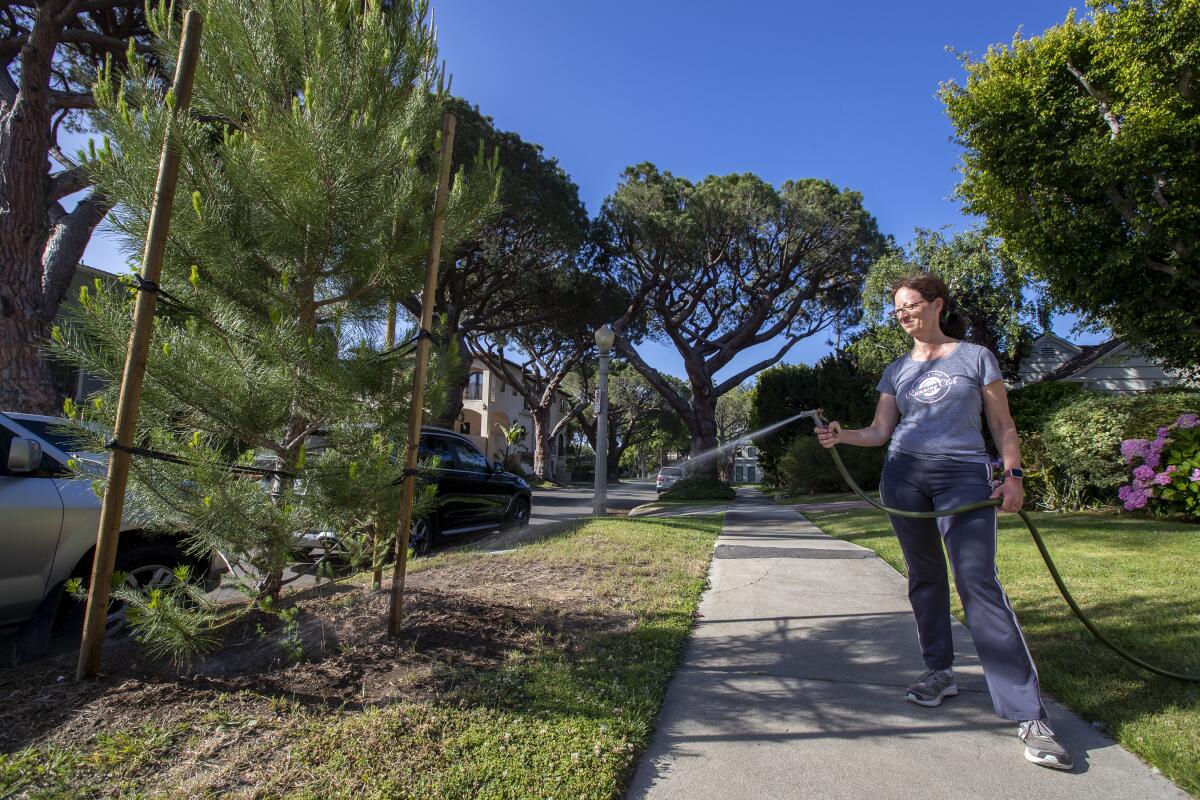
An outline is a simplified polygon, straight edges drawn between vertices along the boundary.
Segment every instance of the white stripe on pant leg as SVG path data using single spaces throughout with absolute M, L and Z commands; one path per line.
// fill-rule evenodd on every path
M 1035 662 L 1029 649 L 1019 622 L 1009 599 L 999 579 L 998 570 L 994 556 L 994 578 L 1006 608 L 1010 614 L 1019 637 L 1021 641 L 1040 690 L 1040 679 Z M 999 513 L 998 509 L 993 509 L 994 535 L 994 542 L 996 554 L 998 554 L 998 519 Z

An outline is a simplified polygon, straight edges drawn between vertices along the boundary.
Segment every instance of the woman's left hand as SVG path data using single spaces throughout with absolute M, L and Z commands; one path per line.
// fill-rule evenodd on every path
M 1025 498 L 1025 492 L 1021 481 L 1013 478 L 1007 478 L 998 486 L 994 490 L 990 497 L 1002 499 L 1001 510 L 1010 513 L 1014 513 L 1020 510 L 1023 506 Z

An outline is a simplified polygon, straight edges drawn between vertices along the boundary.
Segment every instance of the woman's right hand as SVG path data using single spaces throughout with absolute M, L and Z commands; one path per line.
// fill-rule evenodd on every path
M 821 446 L 828 449 L 840 443 L 841 433 L 841 429 L 840 424 L 836 421 L 830 421 L 826 427 L 819 427 L 814 428 Z

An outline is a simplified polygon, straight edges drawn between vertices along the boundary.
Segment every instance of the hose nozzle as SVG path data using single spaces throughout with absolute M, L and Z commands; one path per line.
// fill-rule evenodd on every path
M 823 409 L 813 409 L 800 413 L 798 416 L 799 419 L 805 418 L 809 418 L 813 420 L 816 427 L 825 427 L 829 424 L 825 417 Z

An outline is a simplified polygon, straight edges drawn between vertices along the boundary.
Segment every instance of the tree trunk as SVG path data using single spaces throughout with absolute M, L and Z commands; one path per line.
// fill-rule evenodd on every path
M 51 120 L 53 109 L 49 86 L 53 58 L 62 24 L 57 18 L 64 4 L 40 4 L 33 28 L 19 54 L 20 88 L 14 86 L 6 64 L 0 88 L 0 310 L 0 410 L 17 410 L 61 414 L 61 399 L 41 351 L 42 343 L 49 337 L 56 312 L 94 228 L 108 211 L 109 204 L 95 193 L 81 200 L 69 215 L 60 205 L 48 173 L 48 153 L 52 143 Z
M 531 409 L 531 415 L 533 422 L 533 429 L 532 433 L 534 442 L 533 465 L 534 474 L 541 480 L 546 481 L 554 479 L 549 467 L 550 447 L 550 432 L 548 422 L 550 407 L 540 407 Z
M 607 481 L 609 485 L 619 484 L 619 460 L 623 450 L 618 443 L 617 434 L 615 427 L 610 426 L 607 431 L 608 439 L 606 463 Z
M 447 396 L 445 404 L 434 424 L 439 427 L 457 431 L 457 421 L 463 409 L 464 404 L 463 395 L 468 383 L 473 357 L 469 350 L 465 335 L 460 332 L 454 332 L 445 339 L 440 336 L 434 345 L 445 348 L 456 348 L 458 356 L 458 364 L 447 378 Z M 487 437 L 488 431 L 481 431 L 479 435 Z
M 0 267 L 6 276 L 5 280 L 0 282 L 0 352 L 3 356 L 0 366 L 0 410 L 55 414 L 62 414 L 62 399 L 55 387 L 48 367 L 41 353 L 41 344 L 49 336 L 52 324 L 40 308 L 31 308 L 31 300 L 41 297 L 40 286 L 31 291 L 24 288 L 32 270 L 23 269 L 0 255 Z
M 691 456 L 694 460 L 698 456 L 708 453 L 708 457 L 701 461 L 694 463 L 687 471 L 689 475 L 714 477 L 719 477 L 718 460 L 710 451 L 717 447 L 717 436 L 715 418 L 715 402 L 705 403 L 703 398 L 697 398 L 692 407 L 693 411 L 692 420 L 686 420 L 691 434 Z
M 0 285 L 0 410 L 24 410 L 58 414 L 60 407 L 59 400 L 38 345 L 49 333 L 52 314 L 47 317 L 42 285 L 42 256 L 48 232 L 45 197 L 46 165 L 50 136 L 49 72 L 58 33 L 49 10 L 40 9 L 31 33 L 20 54 L 21 89 L 12 100 L 0 101 L 0 274 L 4 275 Z M 6 64 L 3 79 L 11 83 Z

